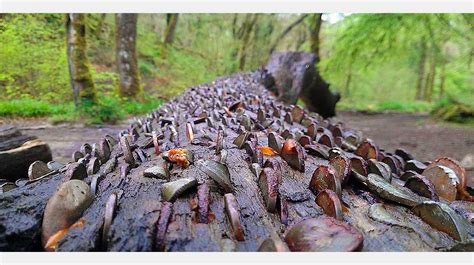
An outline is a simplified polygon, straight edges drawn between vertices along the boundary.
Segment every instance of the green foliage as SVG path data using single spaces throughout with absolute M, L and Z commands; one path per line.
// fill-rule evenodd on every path
M 445 121 L 470 124 L 474 124 L 474 104 L 463 103 L 450 97 L 446 97 L 441 100 L 435 104 L 431 113 L 436 117 Z
M 40 117 L 59 114 L 67 112 L 69 109 L 74 108 L 72 103 L 66 104 L 52 104 L 44 101 L 40 101 L 26 98 L 26 99 L 11 100 L 5 101 L 0 101 L 0 117 Z
M 342 100 L 337 106 L 338 110 L 353 110 L 373 112 L 382 112 L 386 111 L 403 112 L 428 112 L 432 109 L 432 104 L 427 102 L 419 101 L 404 101 L 392 100 L 382 101 L 377 103 L 357 102 L 350 102 L 346 100 Z

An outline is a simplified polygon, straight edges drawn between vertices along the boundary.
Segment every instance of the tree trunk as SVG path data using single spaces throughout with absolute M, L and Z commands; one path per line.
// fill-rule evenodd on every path
M 436 60 L 434 56 L 433 56 L 432 60 L 431 60 L 429 72 L 427 76 L 426 77 L 424 93 L 424 100 L 427 101 L 431 102 L 434 85 L 435 78 L 436 74 Z
M 445 88 L 446 70 L 446 65 L 447 63 L 443 60 L 441 67 L 440 79 L 439 90 L 439 98 L 442 98 L 444 96 Z
M 140 80 L 138 68 L 136 45 L 137 24 L 138 14 L 115 14 L 116 28 L 116 62 L 120 81 L 119 88 L 119 94 L 123 97 L 136 97 L 141 91 Z
M 178 21 L 178 18 L 179 14 L 166 14 L 167 26 L 165 31 L 165 35 L 164 40 L 165 45 L 172 45 L 174 38 L 174 36 Z
M 97 94 L 90 70 L 90 63 L 87 54 L 87 48 L 85 19 L 85 14 L 67 14 L 66 17 L 67 45 L 67 53 L 70 77 L 71 86 L 73 90 L 74 101 L 76 106 L 77 107 L 86 102 L 93 104 L 97 102 Z
M 271 46 L 269 52 L 270 56 L 275 50 L 277 46 L 284 37 L 295 27 L 304 21 L 304 19 L 309 15 L 307 14 L 303 14 L 305 15 L 301 15 L 297 20 L 292 23 L 279 35 Z
M 311 52 L 315 54 L 317 57 L 317 61 L 321 60 L 320 59 L 319 51 L 320 43 L 319 33 L 321 28 L 322 22 L 322 14 L 320 13 L 318 14 L 314 14 L 311 16 L 310 27 L 310 48 Z
M 258 14 L 247 14 L 242 27 L 242 40 L 239 52 L 239 68 L 242 72 L 245 68 L 245 67 L 250 39 L 253 29 L 257 22 L 258 16 Z
M 269 237 L 284 240 L 285 234 L 291 226 L 304 219 L 324 216 L 324 209 L 315 203 L 316 195 L 307 187 L 315 169 L 329 161 L 303 149 L 305 166 L 302 171 L 294 170 L 280 155 L 258 158 L 254 144 L 267 144 L 267 130 L 260 130 L 261 126 L 271 126 L 272 131 L 280 133 L 286 128 L 306 132 L 304 120 L 330 128 L 337 122 L 329 120 L 319 123 L 313 113 L 306 113 L 301 121 L 295 119 L 292 126 L 282 118 L 290 113 L 291 108 L 276 101 L 260 84 L 256 73 L 235 75 L 230 78 L 223 78 L 191 89 L 162 106 L 141 122 L 148 124 L 161 135 L 159 142 L 161 152 L 179 147 L 186 149 L 195 156 L 187 168 L 165 162 L 163 153 L 156 155 L 153 145 L 144 144 L 150 141 L 149 131 L 137 121 L 129 127 L 125 133 L 138 132 L 137 138 L 132 137 L 131 148 L 136 164 L 129 173 L 120 173 L 127 164 L 123 150 L 129 150 L 125 145 L 117 144 L 113 146 L 109 160 L 101 165 L 97 174 L 90 175 L 83 180 L 90 185 L 94 177 L 99 179 L 92 203 L 83 213 L 84 224 L 67 232 L 59 241 L 55 251 L 257 251 L 262 242 Z M 342 222 L 357 229 L 363 237 L 362 251 L 433 251 L 450 248 L 457 243 L 450 237 L 426 224 L 411 211 L 409 207 L 379 197 L 379 193 L 360 184 L 352 175 L 342 188 L 341 199 L 344 203 Z M 44 211 L 47 201 L 64 181 L 64 174 L 62 170 L 57 174 L 0 195 L 0 251 L 41 251 L 41 230 Z M 278 203 L 276 211 L 269 211 L 262 183 L 252 170 L 252 163 L 256 163 L 263 167 L 263 159 L 273 160 L 271 164 L 276 172 L 280 172 L 282 180 L 275 180 L 277 196 L 286 203 Z M 228 169 L 230 190 L 226 192 L 203 171 L 203 162 L 218 159 L 215 140 L 219 131 L 213 127 L 225 128 L 221 149 L 229 153 L 223 162 Z M 208 189 L 194 186 L 181 193 L 171 204 L 166 202 L 161 190 L 164 184 L 184 178 L 194 178 L 199 185 L 207 185 Z M 251 122 L 249 148 L 242 149 L 232 143 L 241 131 L 234 102 L 238 104 L 245 115 L 249 115 Z M 117 193 L 117 206 L 110 222 L 110 227 L 102 238 L 107 201 L 112 193 Z M 169 169 L 169 180 L 143 176 L 144 170 L 159 164 Z M 224 200 L 224 193 L 232 193 L 237 200 L 235 222 L 230 223 Z M 417 195 L 402 187 L 398 181 L 384 184 L 416 198 Z M 197 122 L 203 111 L 211 114 L 208 122 Z M 264 110 L 265 122 L 256 118 L 258 109 Z M 233 230 L 240 223 L 243 239 Z M 186 131 L 193 127 L 196 133 L 193 140 Z M 145 160 L 139 160 L 136 151 L 145 152 Z M 227 114 L 216 110 L 221 110 L 223 106 L 228 106 L 230 110 Z M 350 129 L 338 124 L 343 131 L 353 133 Z M 350 151 L 340 150 L 342 154 L 355 156 Z M 228 172 L 216 169 L 216 175 L 225 176 L 217 172 Z M 279 111 L 275 118 L 273 108 Z M 324 134 L 333 135 L 328 129 Z M 172 134 L 171 127 L 177 132 Z
M 418 100 L 422 100 L 424 97 L 424 93 L 423 79 L 425 78 L 425 74 L 426 54 L 426 45 L 423 39 L 421 42 L 421 53 L 418 65 L 418 75 L 416 87 L 416 95 L 415 99 Z

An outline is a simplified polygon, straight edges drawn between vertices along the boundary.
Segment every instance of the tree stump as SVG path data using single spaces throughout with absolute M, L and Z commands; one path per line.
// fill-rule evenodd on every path
M 0 126 L 0 178 L 6 179 L 13 182 L 20 178 L 26 178 L 28 169 L 31 163 L 39 160 L 44 162 L 48 162 L 52 160 L 52 154 L 48 145 L 34 136 L 23 135 L 18 129 L 10 125 Z

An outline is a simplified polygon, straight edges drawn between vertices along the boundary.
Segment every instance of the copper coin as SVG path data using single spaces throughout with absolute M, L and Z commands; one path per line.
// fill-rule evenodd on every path
M 334 169 L 336 173 L 336 176 L 342 184 L 347 183 L 351 170 L 351 165 L 350 161 L 346 156 L 342 155 L 338 155 L 330 160 L 329 163 Z
M 337 219 L 338 220 L 342 221 L 343 219 L 343 215 L 341 203 L 337 195 L 334 191 L 327 189 L 318 193 L 318 194 L 316 198 L 316 204 L 322 208 L 324 213 L 327 215 Z
M 285 240 L 290 250 L 296 252 L 304 251 L 311 252 L 331 252 L 354 251 L 361 250 L 363 243 L 363 235 L 349 224 L 337 220 L 331 217 L 325 216 L 320 216 L 315 218 L 310 218 L 299 222 L 288 229 L 286 233 Z
M 320 165 L 314 170 L 309 186 L 310 190 L 316 195 L 320 192 L 326 189 L 332 190 L 341 197 L 341 184 L 339 180 L 336 176 L 336 173 L 332 166 Z
M 235 237 L 238 241 L 244 241 L 244 235 L 243 230 L 241 226 L 240 219 L 240 212 L 239 207 L 237 201 L 235 197 L 232 193 L 228 193 L 224 195 L 226 215 L 229 222 L 233 231 L 233 233 Z

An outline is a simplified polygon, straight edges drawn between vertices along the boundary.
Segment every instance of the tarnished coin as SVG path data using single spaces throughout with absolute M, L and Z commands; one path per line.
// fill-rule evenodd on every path
M 308 252 L 330 252 L 353 251 L 361 250 L 363 243 L 363 235 L 349 224 L 337 220 L 331 217 L 325 216 L 318 216 L 320 217 L 306 219 L 294 225 L 287 230 L 285 240 L 290 250 L 294 252 L 299 252 L 303 251 Z
M 313 142 L 313 143 L 309 145 L 305 145 L 304 147 L 308 152 L 308 154 L 322 158 L 327 159 L 329 158 L 329 154 L 328 152 L 329 148 L 318 143 Z
M 17 187 L 15 183 L 11 182 L 4 182 L 0 184 L 0 194 L 2 194 L 11 190 Z
M 293 121 L 297 123 L 301 123 L 302 120 L 304 116 L 304 111 L 299 105 L 296 105 L 292 108 L 291 112 L 291 116 Z
M 394 153 L 399 156 L 406 162 L 410 160 L 413 160 L 414 159 L 413 155 L 412 155 L 405 150 L 406 149 L 398 148 L 400 149 L 396 149 Z
M 69 227 L 80 218 L 84 210 L 89 206 L 93 199 L 93 197 L 89 185 L 83 181 L 75 179 L 63 183 L 48 201 L 44 213 L 42 225 L 42 242 L 44 247 L 50 237 L 60 230 L 65 229 Z
M 87 173 L 88 175 L 92 175 L 98 172 L 100 165 L 99 158 L 95 157 L 94 157 L 92 158 L 91 158 L 88 164 L 87 169 Z
M 430 199 L 434 201 L 439 201 L 439 197 L 436 193 L 435 188 L 433 184 L 427 177 L 420 175 L 416 175 L 407 179 L 404 186 L 419 195 Z
M 104 163 L 108 160 L 109 160 L 111 153 L 111 151 L 109 143 L 104 137 L 100 142 L 98 148 L 99 157 L 100 157 L 102 163 Z
M 459 180 L 454 171 L 444 166 L 432 166 L 423 171 L 422 175 L 428 178 L 433 184 L 438 195 L 439 196 L 449 201 L 453 201 L 456 200 L 457 194 L 457 185 L 459 184 Z
M 355 156 L 350 158 L 351 164 L 351 169 L 359 174 L 363 176 L 368 176 L 367 163 L 365 160 L 358 156 Z
M 459 183 L 457 187 L 457 192 L 458 192 L 457 196 L 458 198 L 463 200 L 474 201 L 474 196 L 469 194 L 466 190 L 466 182 L 467 184 L 466 176 L 466 172 L 463 166 L 457 161 L 451 158 L 447 157 L 439 157 L 441 158 L 437 158 L 434 162 L 429 165 L 429 167 L 436 165 L 439 165 L 447 167 L 454 171 L 459 180 Z
M 423 163 L 419 161 L 415 160 L 410 160 L 406 162 L 404 170 L 407 171 L 414 171 L 420 174 L 428 167 Z
M 132 167 L 136 166 L 135 165 L 135 158 L 134 158 L 130 147 L 129 142 L 126 136 L 122 136 L 120 139 L 120 145 L 124 155 L 125 162 L 129 164 Z
M 329 133 L 321 133 L 317 138 L 317 142 L 329 147 L 331 147 L 335 146 L 335 143 L 334 138 L 330 133 L 329 135 L 330 131 Z
M 143 173 L 144 177 L 155 178 L 169 180 L 169 173 L 167 169 L 165 167 L 157 165 L 146 169 Z
M 237 136 L 233 142 L 233 144 L 237 146 L 238 148 L 242 148 L 243 146 L 250 136 L 250 133 L 246 131 L 244 131 L 238 137 Z
M 413 176 L 417 176 L 421 174 L 417 173 L 414 171 L 408 170 L 410 171 L 405 171 L 400 177 L 401 180 L 405 181 L 409 179 L 409 178 Z
M 388 165 L 382 162 L 380 162 L 375 159 L 369 159 L 368 162 L 368 173 L 370 173 L 378 175 L 383 177 L 387 182 L 391 183 L 392 177 L 391 169 L 390 169 Z
M 258 182 L 267 210 L 271 213 L 276 213 L 276 206 L 278 193 L 279 183 L 278 177 L 274 169 L 266 167 L 261 171 Z
M 192 142 L 194 139 L 194 133 L 193 128 L 191 124 L 192 123 L 186 123 L 186 136 L 188 140 L 188 141 Z
M 276 237 L 272 237 L 268 238 L 262 242 L 258 249 L 258 252 L 289 252 L 288 246 L 279 237 L 275 236 Z
M 29 166 L 28 171 L 28 176 L 29 180 L 33 180 L 52 172 L 52 170 L 48 168 L 48 166 L 42 161 L 35 161 Z
M 64 166 L 65 165 L 56 161 L 51 161 L 47 163 L 47 167 L 52 171 L 56 171 L 62 169 Z
M 301 145 L 301 146 L 305 147 L 304 146 L 312 144 L 313 141 L 312 141 L 311 137 L 307 135 L 304 135 L 300 137 L 298 141 Z
M 194 177 L 190 177 L 188 178 L 182 178 L 171 182 L 165 183 L 161 186 L 161 194 L 163 198 L 165 201 L 174 202 L 178 196 L 179 196 L 187 190 L 197 186 L 197 181 Z
M 341 183 L 342 184 L 347 183 L 350 175 L 351 169 L 351 164 L 349 159 L 344 155 L 339 155 L 329 160 L 329 164 L 334 168 L 336 177 L 338 178 Z
M 320 192 L 319 192 L 315 200 L 316 204 L 322 208 L 324 213 L 329 216 L 341 221 L 343 220 L 343 215 L 341 203 L 338 196 L 334 191 L 327 189 Z
M 200 168 L 206 174 L 215 181 L 227 192 L 231 192 L 233 191 L 233 187 L 230 178 L 230 173 L 226 165 L 222 163 L 215 161 L 211 160 L 207 160 L 203 162 L 202 161 Z
M 288 139 L 284 142 L 281 153 L 281 157 L 293 168 L 299 171 L 304 172 L 305 170 L 305 154 L 304 150 L 299 143 L 298 143 L 293 139 Z
M 274 132 L 272 132 L 268 134 L 268 146 L 277 152 L 280 153 L 283 145 L 283 141 L 284 141 L 282 137 L 276 133 Z
M 85 143 L 81 146 L 80 151 L 83 152 L 81 153 L 85 155 L 87 154 L 91 154 L 92 150 L 92 146 L 90 144 L 86 143 Z
M 419 204 L 425 200 L 424 197 L 419 196 L 407 189 L 402 187 L 396 187 L 392 185 L 380 176 L 373 174 L 369 174 L 367 178 L 367 185 L 371 191 L 375 193 L 380 197 L 409 207 L 413 207 Z
M 74 153 L 73 151 L 72 157 L 72 161 L 75 162 L 79 162 L 77 161 L 85 156 L 79 151 L 75 151 Z
M 333 191 L 341 198 L 341 184 L 339 180 L 336 176 L 336 173 L 332 166 L 320 165 L 314 170 L 309 186 L 310 190 L 317 196 L 323 190 L 329 189 Z
M 76 163 L 71 163 L 68 167 L 68 168 L 65 174 L 65 178 L 66 180 L 70 180 L 75 179 L 82 180 L 88 176 L 87 172 L 86 167 L 83 163 L 75 162 Z
M 160 148 L 158 140 L 158 136 L 156 131 L 153 131 L 152 134 L 153 143 L 154 147 L 154 151 L 155 155 L 159 155 L 160 151 Z
M 111 226 L 115 213 L 117 205 L 118 199 L 117 193 L 113 192 L 109 197 L 107 201 L 105 206 L 104 221 L 102 231 L 102 247 L 106 249 L 108 244 L 108 234 L 110 230 L 110 226 Z
M 357 151 L 356 149 L 355 154 L 361 157 L 366 160 L 371 159 L 378 159 L 379 155 L 379 150 L 378 148 L 372 140 L 366 139 L 362 144 L 358 146 Z
M 218 130 L 216 141 L 215 153 L 217 154 L 221 154 L 220 153 L 223 148 L 224 142 L 224 131 L 222 130 Z
M 235 239 L 239 241 L 243 241 L 245 240 L 243 230 L 240 221 L 240 211 L 239 206 L 235 197 L 232 193 L 228 193 L 224 195 L 225 205 L 226 215 L 232 229 Z
M 434 228 L 441 231 L 446 233 L 455 239 L 462 242 L 467 240 L 469 236 L 470 231 L 472 234 L 472 229 L 468 223 L 458 214 L 452 209 L 447 205 L 443 203 L 431 201 L 426 201 L 421 203 L 413 208 L 412 211 L 424 221 Z

